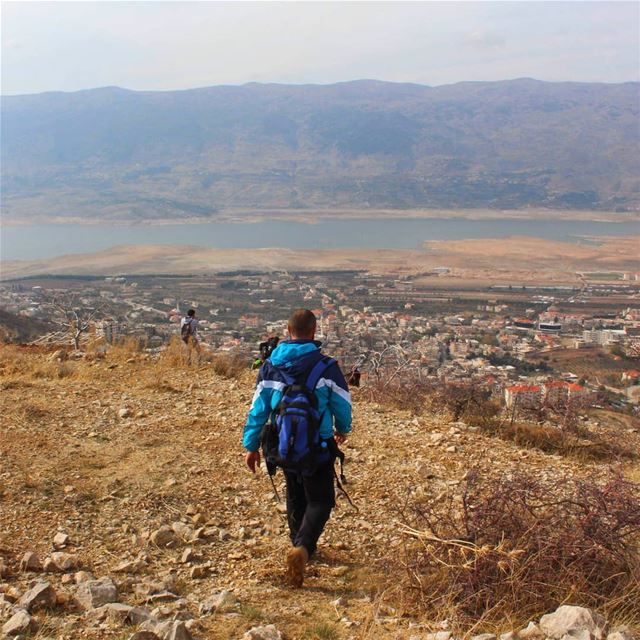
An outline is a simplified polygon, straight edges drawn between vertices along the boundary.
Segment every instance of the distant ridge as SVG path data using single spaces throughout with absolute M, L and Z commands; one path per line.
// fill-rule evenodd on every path
M 2 166 L 3 214 L 9 221 L 51 216 L 130 220 L 212 217 L 226 209 L 445 208 L 572 208 L 626 211 L 640 209 L 640 181 L 639 84 L 551 83 L 525 78 L 498 82 L 464 82 L 436 87 L 364 79 L 328 85 L 245 84 L 207 87 L 178 91 L 133 91 L 117 87 L 2 97 Z

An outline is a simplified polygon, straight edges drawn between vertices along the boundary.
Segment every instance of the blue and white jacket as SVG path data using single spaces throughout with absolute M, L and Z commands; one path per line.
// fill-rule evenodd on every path
M 323 357 L 320 351 L 320 342 L 309 340 L 288 340 L 280 343 L 260 369 L 251 408 L 244 428 L 243 445 L 249 452 L 257 451 L 260 446 L 260 437 L 262 429 L 279 403 L 286 384 L 282 375 L 278 368 L 282 368 L 287 374 L 303 382 L 315 363 Z M 350 395 L 346 381 L 337 363 L 325 370 L 314 391 L 318 399 L 318 409 L 322 417 L 320 428 L 320 437 L 325 440 L 333 437 L 334 426 L 339 433 L 346 434 L 351 431 L 352 416 Z

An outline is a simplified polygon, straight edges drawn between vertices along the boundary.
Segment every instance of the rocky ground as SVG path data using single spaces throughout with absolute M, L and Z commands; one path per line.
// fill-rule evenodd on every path
M 105 356 L 59 361 L 56 355 L 4 346 L 0 351 L 0 619 L 5 633 L 17 635 L 29 629 L 38 639 L 186 639 L 283 638 L 287 640 L 369 638 L 449 640 L 447 621 L 422 619 L 416 612 L 402 610 L 390 595 L 396 576 L 390 576 L 380 561 L 400 553 L 403 543 L 398 512 L 411 493 L 440 492 L 456 486 L 472 466 L 489 475 L 522 466 L 544 473 L 566 472 L 593 477 L 605 471 L 607 465 L 564 459 L 489 438 L 439 416 L 417 417 L 355 397 L 354 432 L 346 445 L 348 488 L 359 511 L 355 512 L 341 496 L 301 591 L 292 589 L 283 581 L 283 560 L 288 547 L 283 505 L 277 502 L 265 472 L 252 476 L 244 467 L 240 440 L 243 422 L 253 391 L 251 373 L 234 381 L 219 377 L 207 366 L 188 368 L 168 359 L 155 361 L 144 355 L 115 350 Z M 602 620 L 584 636 L 585 625 L 540 632 L 542 638 L 576 637 L 600 640 L 606 635 Z M 457 639 L 487 630 L 453 630 Z M 513 621 L 507 621 L 496 633 L 513 631 Z

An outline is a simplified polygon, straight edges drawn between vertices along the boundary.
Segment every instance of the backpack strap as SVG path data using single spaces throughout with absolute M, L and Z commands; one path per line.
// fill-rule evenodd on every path
M 323 373 L 331 366 L 336 363 L 336 360 L 332 358 L 327 358 L 323 357 L 317 362 L 311 370 L 307 378 L 305 385 L 309 390 L 314 391 Z

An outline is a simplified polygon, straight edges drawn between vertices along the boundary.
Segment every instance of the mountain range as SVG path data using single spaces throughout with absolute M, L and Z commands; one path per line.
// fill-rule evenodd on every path
M 2 161 L 3 215 L 7 221 L 64 218 L 138 221 L 216 216 L 233 210 L 306 209 L 550 208 L 625 211 L 640 209 L 640 173 L 639 84 L 550 83 L 529 79 L 494 82 L 468 82 L 436 87 L 365 80 L 328 85 L 249 84 L 241 86 L 218 86 L 183 91 L 139 92 L 112 87 L 68 93 L 58 92 L 2 97 Z

